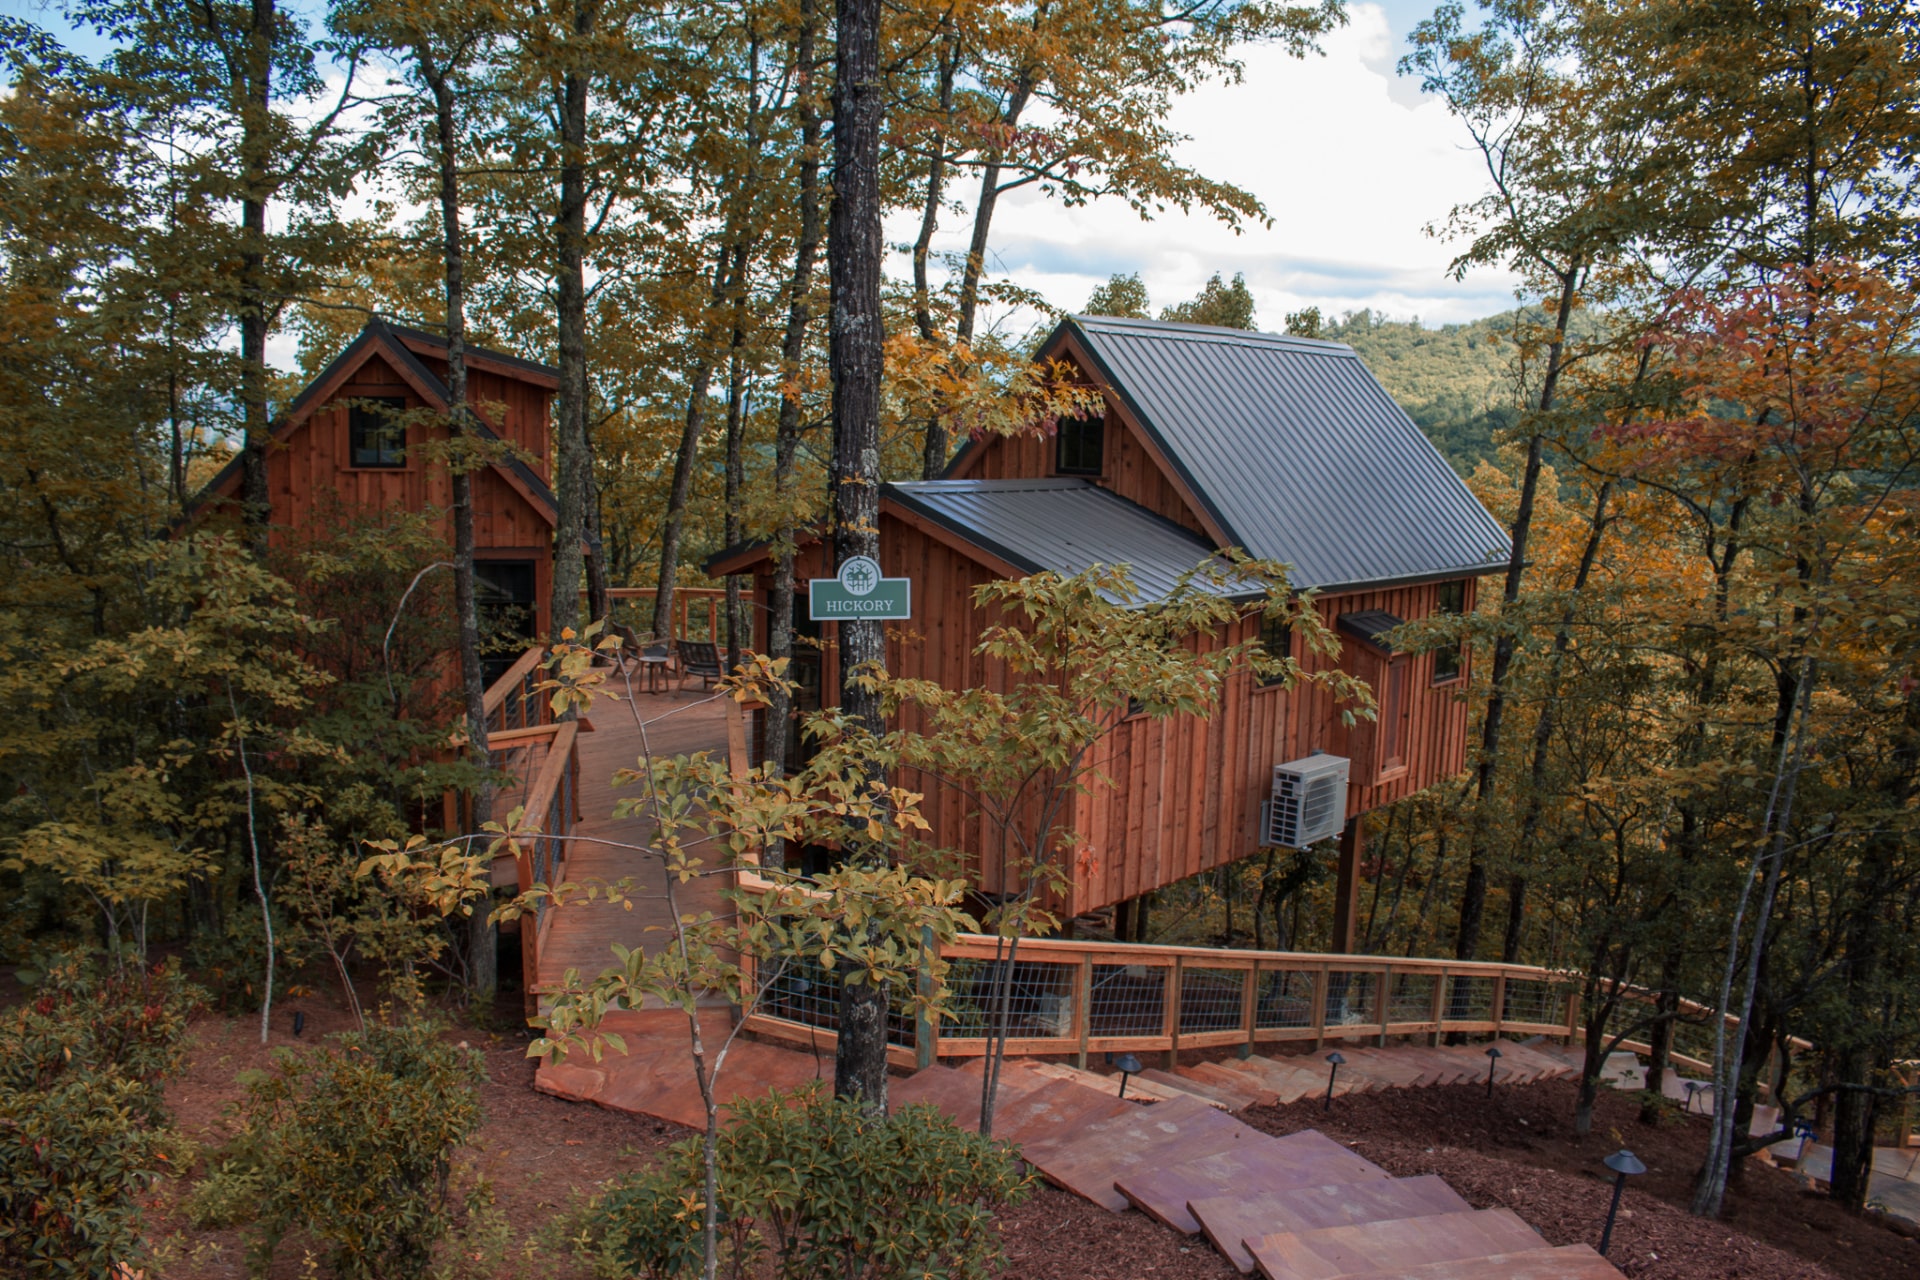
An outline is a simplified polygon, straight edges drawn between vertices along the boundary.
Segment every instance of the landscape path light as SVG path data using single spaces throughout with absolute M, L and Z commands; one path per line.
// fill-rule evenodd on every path
M 1327 1090 L 1323 1104 L 1323 1110 L 1330 1110 L 1338 1068 L 1345 1062 L 1344 1056 L 1337 1050 L 1327 1055 L 1327 1061 L 1331 1063 Z
M 1498 1044 L 1490 1047 L 1485 1052 L 1489 1060 L 1489 1072 L 1486 1084 L 1486 1092 L 1489 1099 L 1493 1096 L 1493 1091 L 1498 1060 L 1503 1056 Z
M 1138 1057 L 1132 1053 L 1123 1053 L 1114 1060 L 1114 1064 L 1122 1074 L 1122 1079 L 1118 1096 L 1124 1100 L 1127 1083 L 1130 1076 L 1143 1070 L 1143 1065 Z
M 1605 1158 L 1602 1163 L 1616 1175 L 1609 1209 L 1598 1250 L 1603 1257 L 1608 1253 L 1611 1234 L 1627 1178 L 1646 1173 L 1646 1167 L 1631 1151 L 1624 1148 L 1614 1154 Z

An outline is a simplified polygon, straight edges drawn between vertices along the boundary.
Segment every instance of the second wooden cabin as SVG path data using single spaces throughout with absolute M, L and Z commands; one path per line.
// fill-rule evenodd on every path
M 1111 907 L 1264 848 L 1342 839 L 1335 950 L 1351 949 L 1362 814 L 1422 790 L 1465 766 L 1467 653 L 1394 653 L 1387 635 L 1402 622 L 1473 607 L 1477 577 L 1505 565 L 1509 537 L 1346 345 L 1203 326 L 1072 316 L 1051 335 L 1038 356 L 1066 361 L 1103 393 L 1105 412 L 1062 424 L 1052 436 L 995 437 L 966 445 L 940 481 L 889 484 L 882 489 L 881 562 L 887 575 L 912 579 L 912 618 L 888 645 L 888 670 L 961 689 L 990 679 L 974 648 L 985 621 L 971 596 L 991 579 L 1125 564 L 1148 597 L 1225 547 L 1288 564 L 1293 588 L 1317 592 L 1317 609 L 1343 640 L 1338 659 L 1294 652 L 1309 668 L 1336 664 L 1375 689 L 1379 719 L 1347 726 L 1329 694 L 1316 687 L 1261 687 L 1246 670 L 1234 676 L 1212 717 L 1131 718 L 1104 741 L 1093 767 L 1107 779 L 1079 798 L 1070 825 L 1091 847 L 1073 873 L 1068 915 Z M 983 825 L 957 793 L 936 789 L 924 802 L 940 842 L 980 851 Z M 771 573 L 766 550 L 754 547 L 716 557 L 710 573 L 755 573 L 762 646 Z M 834 664 L 799 652 L 794 671 L 815 706 L 838 701 Z M 799 549 L 798 577 L 832 577 L 831 548 L 814 541 Z M 837 624 L 805 621 L 795 623 L 831 651 Z M 982 891 L 998 892 L 990 867 L 975 866 Z M 1260 637 L 1271 646 L 1293 646 L 1292 637 L 1279 631 Z M 1257 618 L 1225 641 L 1251 639 Z M 1328 811 L 1300 812 L 1303 797 Z

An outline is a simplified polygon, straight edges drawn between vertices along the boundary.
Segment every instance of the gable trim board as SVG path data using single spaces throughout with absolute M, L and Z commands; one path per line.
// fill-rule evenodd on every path
M 1062 321 L 1039 354 L 1082 357 L 1193 504 L 1194 512 L 1224 546 L 1291 565 L 1294 586 L 1328 593 L 1494 573 L 1505 566 L 1511 539 L 1349 348 L 1342 344 L 1194 325 L 1073 315 Z M 964 477 L 992 441 L 965 445 L 946 474 Z
M 432 409 L 445 413 L 451 402 L 451 392 L 386 322 L 374 317 L 347 348 L 296 396 L 271 427 L 270 442 L 280 443 L 309 421 L 314 411 L 328 403 L 359 368 L 376 354 L 383 356 L 402 380 Z M 519 458 L 510 456 L 491 460 L 491 470 L 502 477 L 549 526 L 557 524 L 557 501 L 549 486 Z M 189 503 L 190 516 L 216 500 L 235 500 L 241 479 L 243 459 L 238 452 Z M 471 416 L 477 435 L 490 444 L 501 444 L 501 438 L 477 412 Z M 431 337 L 413 330 L 418 342 Z

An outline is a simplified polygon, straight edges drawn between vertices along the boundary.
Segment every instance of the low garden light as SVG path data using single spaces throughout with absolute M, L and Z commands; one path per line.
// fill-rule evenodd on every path
M 1685 1098 L 1683 1113 L 1691 1113 L 1697 1096 L 1701 1091 L 1711 1087 L 1706 1082 L 1691 1080 L 1682 1081 Z
M 1345 1062 L 1344 1056 L 1337 1050 L 1327 1055 L 1327 1061 L 1331 1063 L 1327 1090 L 1323 1104 L 1323 1110 L 1330 1110 L 1338 1068 Z
M 1607 1254 L 1610 1243 L 1611 1234 L 1619 1207 L 1627 1178 L 1646 1173 L 1646 1166 L 1629 1150 L 1623 1149 L 1603 1159 L 1603 1164 L 1616 1175 L 1609 1209 L 1597 1251 L 1603 1256 Z
M 1143 1065 L 1139 1058 L 1133 1053 L 1123 1053 L 1114 1060 L 1114 1066 L 1121 1072 L 1122 1078 L 1118 1096 L 1124 1098 L 1129 1077 L 1143 1070 Z
M 1489 1072 L 1486 1084 L 1486 1092 L 1489 1099 L 1493 1096 L 1493 1092 L 1498 1061 L 1503 1055 L 1499 1046 L 1495 1045 L 1484 1050 L 1489 1060 Z

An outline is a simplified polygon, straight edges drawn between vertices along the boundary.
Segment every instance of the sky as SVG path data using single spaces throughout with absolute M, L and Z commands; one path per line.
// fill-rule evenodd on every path
M 1155 309 L 1196 295 L 1211 274 L 1243 273 L 1255 297 L 1258 327 L 1278 330 L 1288 312 L 1315 305 L 1330 319 L 1366 307 L 1393 319 L 1417 318 L 1430 325 L 1475 319 L 1513 306 L 1513 277 L 1481 268 L 1458 282 L 1446 270 L 1457 248 L 1425 231 L 1486 187 L 1483 161 L 1443 105 L 1394 72 L 1410 33 L 1437 0 L 1381 0 L 1349 4 L 1349 24 L 1323 40 L 1324 55 L 1295 60 L 1272 47 L 1248 48 L 1242 83 L 1210 85 L 1175 102 L 1170 125 L 1186 137 L 1178 157 L 1210 178 L 1240 185 L 1264 202 L 1272 221 L 1235 232 L 1205 216 L 1169 211 L 1146 223 L 1117 200 L 1071 210 L 1028 188 L 1002 199 L 990 241 L 990 270 L 1073 311 L 1113 273 L 1140 272 Z M 59 29 L 65 24 L 39 0 L 0 0 L 0 12 Z M 948 217 L 938 248 L 962 250 L 968 229 L 963 218 Z M 904 245 L 915 233 L 914 215 L 902 213 L 887 226 L 889 240 Z M 79 52 L 98 53 L 96 41 L 83 33 L 71 37 Z M 1015 330 L 1032 319 L 1015 315 L 1003 319 Z
M 1212 273 L 1243 273 L 1255 298 L 1258 327 L 1278 330 L 1288 312 L 1312 305 L 1330 318 L 1363 308 L 1431 325 L 1479 318 L 1514 306 L 1514 277 L 1480 269 L 1461 282 L 1450 280 L 1446 267 L 1459 248 L 1428 235 L 1425 228 L 1486 188 L 1484 163 L 1443 105 L 1394 72 L 1414 26 L 1432 10 L 1431 0 L 1388 0 L 1349 5 L 1349 25 L 1323 41 L 1324 55 L 1295 61 L 1276 48 L 1247 49 L 1243 82 L 1209 86 L 1176 102 L 1170 123 L 1188 137 L 1179 158 L 1208 176 L 1253 192 L 1268 209 L 1272 223 L 1235 232 L 1207 216 L 1168 212 L 1147 223 L 1117 201 L 1070 210 L 1027 188 L 1003 200 L 994 222 L 990 267 L 1071 310 L 1112 274 L 1139 271 L 1155 309 L 1194 296 Z M 950 228 L 943 248 L 962 249 L 965 228 Z M 895 241 L 911 239 L 910 222 L 889 229 Z

